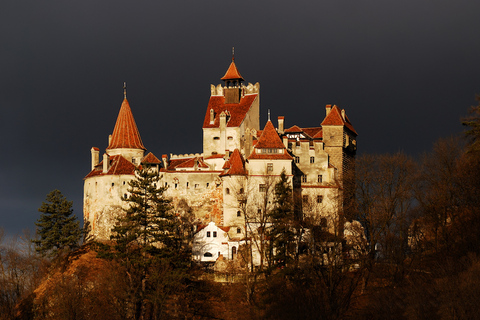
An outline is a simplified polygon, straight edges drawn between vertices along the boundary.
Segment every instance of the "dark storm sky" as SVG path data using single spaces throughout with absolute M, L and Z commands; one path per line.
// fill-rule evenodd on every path
M 475 102 L 474 95 L 480 91 L 480 1 L 347 0 L 311 1 L 189 1 L 127 1 L 3 0 L 0 5 L 0 127 L 2 156 L 0 160 L 0 224 L 10 235 L 33 227 L 40 214 L 37 210 L 47 193 L 56 188 L 73 201 L 76 215 L 82 217 L 83 179 L 90 169 L 90 147 L 97 146 L 104 152 L 123 98 L 122 82 L 127 81 L 128 98 L 145 146 L 155 154 L 202 152 L 202 121 L 210 93 L 210 83 L 219 84 L 231 60 L 231 47 L 235 46 L 235 62 L 246 82 L 261 83 L 261 127 L 265 124 L 269 107 L 274 120 L 280 115 L 285 116 L 286 125 L 318 126 L 324 117 L 325 104 L 337 104 L 346 110 L 359 135 L 358 144 L 359 152 L 382 153 L 402 150 L 414 156 L 429 150 L 437 138 L 462 133 L 460 119 Z

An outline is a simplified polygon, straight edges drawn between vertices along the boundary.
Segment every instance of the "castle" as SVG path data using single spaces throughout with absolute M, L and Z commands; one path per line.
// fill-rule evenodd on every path
M 165 196 L 170 197 L 175 211 L 180 215 L 192 214 L 197 229 L 193 245 L 193 258 L 199 261 L 214 261 L 221 256 L 227 259 L 233 259 L 240 245 L 255 232 L 256 218 L 272 209 L 273 201 L 273 188 L 281 173 L 285 172 L 294 191 L 297 209 L 302 212 L 303 218 L 312 220 L 319 226 L 333 233 L 339 228 L 343 228 L 342 219 L 347 193 L 351 193 L 345 181 L 346 171 L 354 171 L 357 134 L 343 109 L 327 104 L 324 118 L 318 121 L 319 127 L 304 128 L 294 125 L 286 129 L 284 117 L 278 117 L 277 128 L 269 118 L 264 127 L 260 129 L 260 83 L 245 85 L 233 59 L 222 79 L 223 84 L 211 85 L 211 94 L 203 123 L 203 154 L 162 155 L 161 160 L 151 153 L 146 153 L 124 89 L 124 97 L 113 132 L 109 137 L 109 143 L 100 161 L 100 149 L 91 148 L 91 172 L 84 178 L 84 220 L 90 224 L 92 236 L 99 240 L 108 239 L 117 216 L 122 213 L 126 203 L 120 199 L 128 193 L 128 181 L 134 178 L 135 167 L 143 163 L 156 166 L 162 175 L 162 184 L 168 187 Z

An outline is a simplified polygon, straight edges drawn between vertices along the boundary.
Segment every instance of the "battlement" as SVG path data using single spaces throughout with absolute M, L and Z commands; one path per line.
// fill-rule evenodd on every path
M 170 154 L 170 159 L 182 159 L 198 157 L 203 157 L 203 153 L 192 153 L 188 154 L 180 154 L 176 155 L 174 154 Z
M 243 84 L 242 83 L 240 87 L 242 90 L 242 95 L 257 94 L 258 94 L 260 89 L 260 85 L 258 82 L 253 85 L 252 83 L 248 83 L 247 87 Z M 223 96 L 225 91 L 227 87 L 222 85 L 223 84 L 219 84 L 216 86 L 212 84 L 211 85 L 211 96 Z

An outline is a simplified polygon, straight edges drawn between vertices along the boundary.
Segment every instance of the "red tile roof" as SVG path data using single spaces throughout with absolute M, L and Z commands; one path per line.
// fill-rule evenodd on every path
M 247 159 L 273 159 L 271 160 L 280 159 L 290 160 L 293 159 L 287 152 L 283 143 L 273 125 L 269 119 L 258 141 L 255 145 L 254 149 L 252 153 Z M 282 153 L 257 153 L 257 149 L 282 149 Z
M 107 175 L 116 175 L 125 174 L 134 175 L 135 169 L 136 167 L 129 161 L 120 155 L 109 156 L 110 167 L 107 173 L 103 173 L 103 161 L 98 164 L 85 178 L 89 178 L 94 176 Z
M 235 61 L 232 61 L 227 71 L 223 77 L 222 76 L 221 80 L 240 80 L 244 81 L 243 77 L 240 74 L 234 62 Z
M 243 121 L 252 104 L 255 100 L 259 94 L 252 94 L 243 96 L 238 104 L 225 104 L 225 96 L 211 96 L 208 105 L 206 114 L 204 119 L 203 128 L 218 128 L 220 124 L 220 117 L 219 117 L 222 112 L 227 111 L 230 113 L 230 117 L 227 122 L 227 127 L 238 127 Z M 210 123 L 210 110 L 213 109 L 215 117 L 213 123 Z
M 303 130 L 299 127 L 296 125 L 292 126 L 292 127 L 285 130 L 285 132 L 302 132 Z
M 202 168 L 206 169 L 210 167 L 202 160 L 204 159 L 199 157 L 195 157 L 193 158 L 173 159 L 170 160 L 168 166 L 168 170 L 175 170 L 178 168 L 194 168 L 196 164 L 198 168 Z
M 160 164 L 161 162 L 157 157 L 150 152 L 149 154 L 142 159 L 141 163 L 154 164 Z
M 284 148 L 284 145 L 278 134 L 271 121 L 269 120 L 265 126 L 261 136 L 260 137 L 257 144 L 256 144 L 255 148 L 278 148 L 276 149 Z
M 235 149 L 230 157 L 230 158 L 225 164 L 223 168 L 228 169 L 224 175 L 246 175 L 247 173 L 245 169 L 245 161 L 240 153 L 238 149 Z
M 143 144 L 130 107 L 128 102 L 125 97 L 121 106 L 114 129 L 111 140 L 107 149 L 125 148 L 140 149 L 146 150 Z
M 224 158 L 225 155 L 223 154 L 215 154 L 211 155 L 205 158 L 206 159 L 215 159 Z
M 341 114 L 341 110 L 337 107 L 339 106 L 334 105 L 329 113 L 325 118 L 321 124 L 322 126 L 329 125 L 345 126 L 347 128 L 352 132 L 355 134 L 357 134 L 347 116 L 345 116 L 345 121 L 343 118 Z

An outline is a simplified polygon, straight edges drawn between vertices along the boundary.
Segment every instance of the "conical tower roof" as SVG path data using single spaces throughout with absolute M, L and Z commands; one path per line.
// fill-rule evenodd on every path
M 236 66 L 233 58 L 232 57 L 232 61 L 227 71 L 223 77 L 222 76 L 221 80 L 237 80 L 244 81 L 243 77 L 240 74 Z
M 117 149 L 121 148 L 138 149 L 146 150 L 143 144 L 137 127 L 128 101 L 125 97 L 121 106 L 114 129 L 109 145 L 106 149 Z

